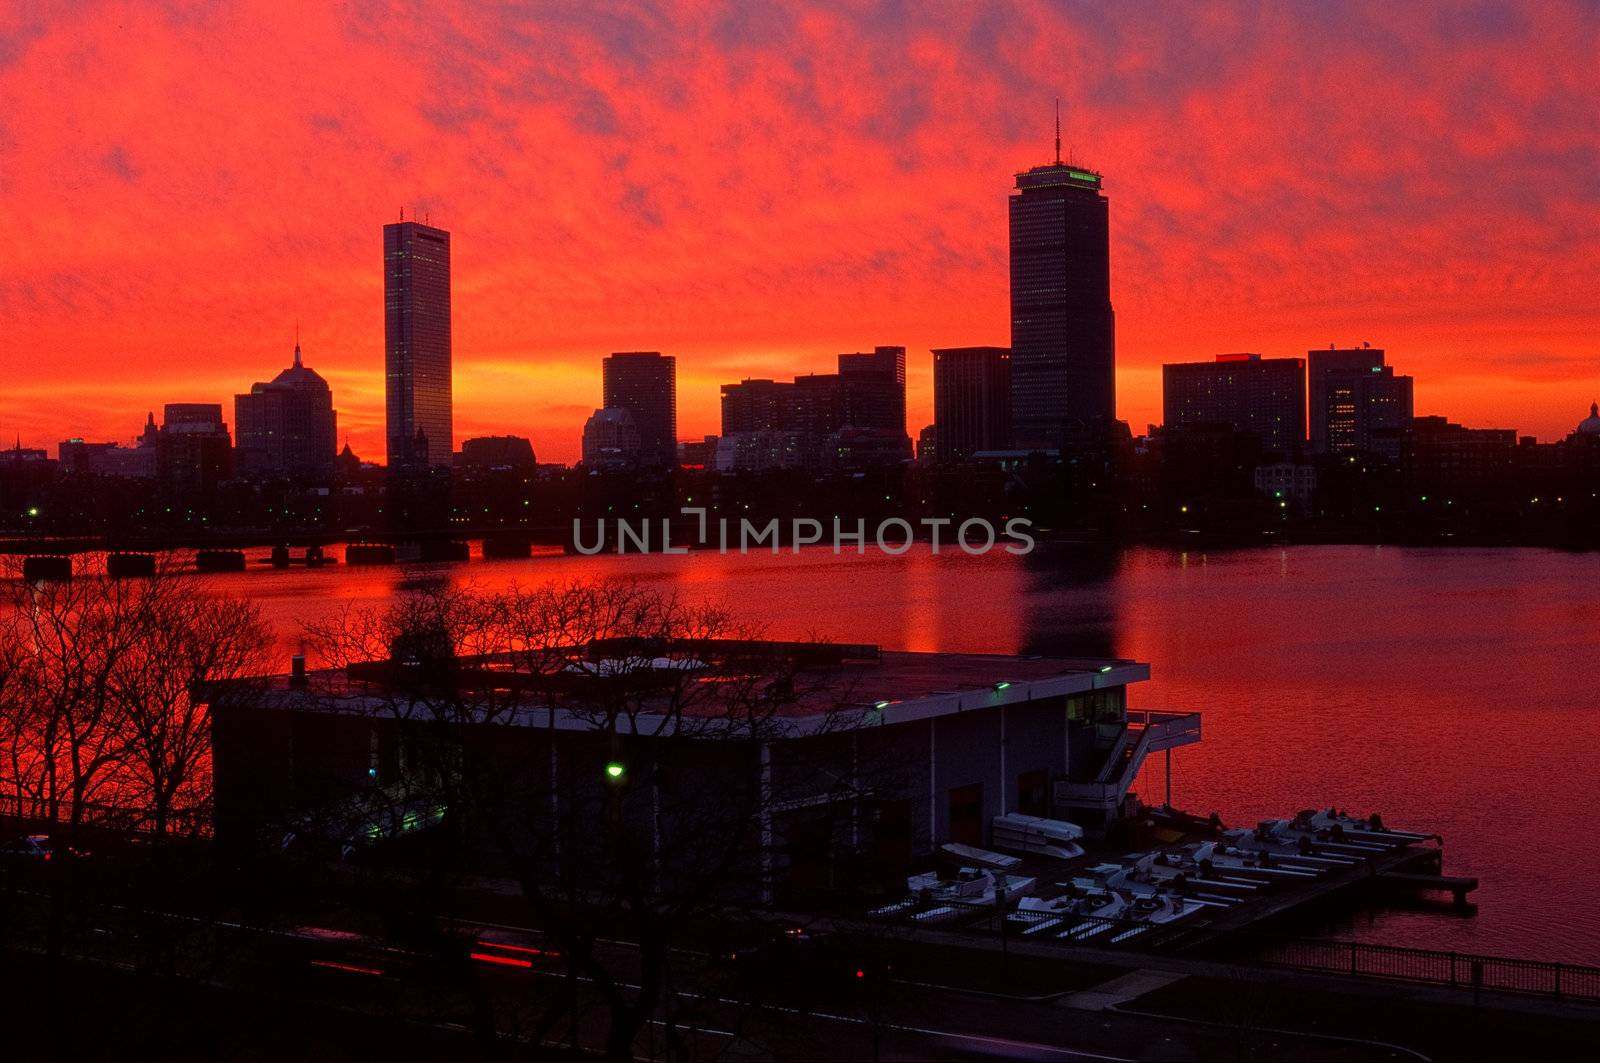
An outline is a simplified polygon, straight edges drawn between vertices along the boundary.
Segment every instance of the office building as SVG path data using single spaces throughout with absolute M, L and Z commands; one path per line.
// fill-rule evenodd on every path
M 1312 450 L 1318 454 L 1378 453 L 1394 459 L 1400 455 L 1403 437 L 1413 418 L 1413 382 L 1410 376 L 1397 376 L 1385 362 L 1385 351 L 1365 345 L 1359 348 L 1312 350 L 1307 355 L 1310 434 Z
M 1010 349 L 1002 347 L 980 346 L 933 349 L 935 430 L 933 456 L 940 463 L 960 462 L 979 451 L 996 451 L 1008 448 L 1011 432 L 1011 411 L 1012 364 Z
M 68 475 L 155 479 L 158 474 L 158 448 L 154 446 L 125 447 L 115 442 L 88 442 L 80 438 L 61 441 L 58 448 L 60 469 Z
M 618 352 L 605 358 L 603 364 L 603 406 L 607 409 L 627 409 L 639 436 L 639 462 L 644 467 L 671 468 L 677 460 L 675 358 L 655 352 Z
M 266 383 L 255 383 L 249 393 L 235 396 L 236 465 L 240 476 L 327 480 L 332 476 L 337 446 L 336 415 L 329 386 L 320 375 L 303 364 L 302 351 L 297 341 L 291 366 Z
M 1116 414 L 1114 320 L 1110 296 L 1108 202 L 1101 192 L 1102 174 L 1061 162 L 1058 128 L 1056 161 L 1016 174 L 1016 189 L 1009 199 L 1010 283 L 1012 339 L 1012 429 L 1016 445 L 1030 449 L 1059 447 L 1071 436 L 1110 434 Z
M 1166 427 L 1223 426 L 1259 437 L 1263 451 L 1284 454 L 1305 445 L 1305 360 L 1296 358 L 1263 359 L 1258 353 L 1221 354 L 1212 362 L 1180 363 L 1163 365 L 1163 417 Z
M 905 348 L 880 345 L 874 351 L 839 354 L 837 373 L 800 375 L 786 382 L 760 378 L 722 386 L 722 436 L 717 459 L 721 471 L 797 467 L 866 467 L 897 463 L 911 457 L 911 441 L 905 430 Z
M 1492 494 L 1508 488 L 1517 470 L 1518 437 L 1515 429 L 1471 429 L 1438 416 L 1415 417 L 1403 437 L 1403 462 L 1410 489 L 1417 494 L 1461 495 Z
M 729 434 L 785 430 L 792 422 L 793 401 L 792 395 L 795 385 L 791 382 L 780 382 L 769 379 L 747 379 L 738 383 L 721 385 L 721 422 L 723 435 Z
M 403 221 L 384 225 L 386 421 L 387 460 L 391 467 L 450 466 L 453 457 L 450 233 L 421 223 Z
M 637 468 L 641 463 L 642 446 L 640 433 L 633 412 L 625 407 L 608 407 L 594 412 L 584 425 L 582 444 L 582 460 L 585 467 L 591 470 L 625 470 Z
M 530 474 L 537 469 L 536 457 L 530 440 L 524 437 L 507 435 L 497 436 L 475 437 L 464 441 L 456 462 L 457 467 L 479 471 L 511 471 Z
M 165 404 L 163 422 L 156 440 L 159 478 L 164 489 L 177 498 L 208 495 L 232 474 L 232 441 L 227 424 L 222 420 L 222 404 L 204 403 Z M 153 425 L 146 425 L 148 434 Z
M 904 434 L 906 430 L 906 349 L 902 346 L 876 346 L 872 352 L 843 353 L 838 356 L 837 367 L 843 389 L 845 424 L 858 429 L 868 429 Z

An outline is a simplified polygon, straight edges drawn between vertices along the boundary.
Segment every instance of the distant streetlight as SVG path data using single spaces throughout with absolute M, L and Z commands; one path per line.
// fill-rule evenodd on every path
M 608 778 L 613 781 L 618 781 L 622 779 L 625 774 L 625 768 L 622 763 L 613 761 L 608 763 L 605 767 L 605 772 Z

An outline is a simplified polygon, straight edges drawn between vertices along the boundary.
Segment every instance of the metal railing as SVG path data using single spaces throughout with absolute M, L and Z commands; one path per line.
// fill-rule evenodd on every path
M 1251 959 L 1265 964 L 1307 971 L 1423 983 L 1468 989 L 1518 993 L 1561 998 L 1600 1001 L 1600 967 L 1331 939 L 1292 939 L 1264 945 Z

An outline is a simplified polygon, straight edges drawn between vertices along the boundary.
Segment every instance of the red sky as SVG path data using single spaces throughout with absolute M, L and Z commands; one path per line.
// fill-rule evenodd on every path
M 1052 99 L 1062 96 L 1073 158 L 1104 170 L 1111 204 L 1120 412 L 1137 430 L 1160 417 L 1159 364 L 1243 349 L 1284 356 L 1331 343 L 1380 345 L 1416 383 L 1417 411 L 1554 438 L 1568 432 L 1600 390 L 1600 6 L 1522 5 L 819 4 L 531 4 L 525 8 L 280 4 L 12 4 L 0 11 L 0 190 L 8 252 L 0 257 L 0 434 L 48 447 L 66 436 L 127 439 L 163 401 L 224 401 L 288 364 L 298 320 L 307 361 L 332 383 L 343 426 L 359 454 L 382 460 L 381 224 L 416 208 L 453 232 L 456 434 L 529 434 L 542 460 L 575 460 L 582 421 L 600 401 L 599 357 L 611 350 L 659 349 L 679 357 L 680 436 L 717 431 L 717 384 L 745 376 L 828 370 L 836 352 L 892 343 L 909 347 L 912 432 L 931 419 L 930 346 L 1008 342 L 1005 200 L 1013 172 L 1049 158 Z

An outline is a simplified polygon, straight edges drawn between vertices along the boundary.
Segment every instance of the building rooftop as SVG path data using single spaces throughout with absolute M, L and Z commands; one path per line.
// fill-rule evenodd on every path
M 894 651 L 872 645 L 728 640 L 679 640 L 669 643 L 591 644 L 545 658 L 541 672 L 513 655 L 457 659 L 450 670 L 453 689 L 469 691 L 458 703 L 482 702 L 498 722 L 550 726 L 549 703 L 556 703 L 555 727 L 590 730 L 616 678 L 633 675 L 627 687 L 644 714 L 659 720 L 676 700 L 685 716 L 725 716 L 730 696 L 762 701 L 797 736 L 855 721 L 859 724 L 894 724 L 1124 685 L 1149 678 L 1148 664 L 1117 659 Z M 380 661 L 344 669 L 314 670 L 301 679 L 285 675 L 271 677 L 252 703 L 261 708 L 350 714 L 415 712 L 419 719 L 428 715 L 428 697 L 417 679 L 418 662 Z

